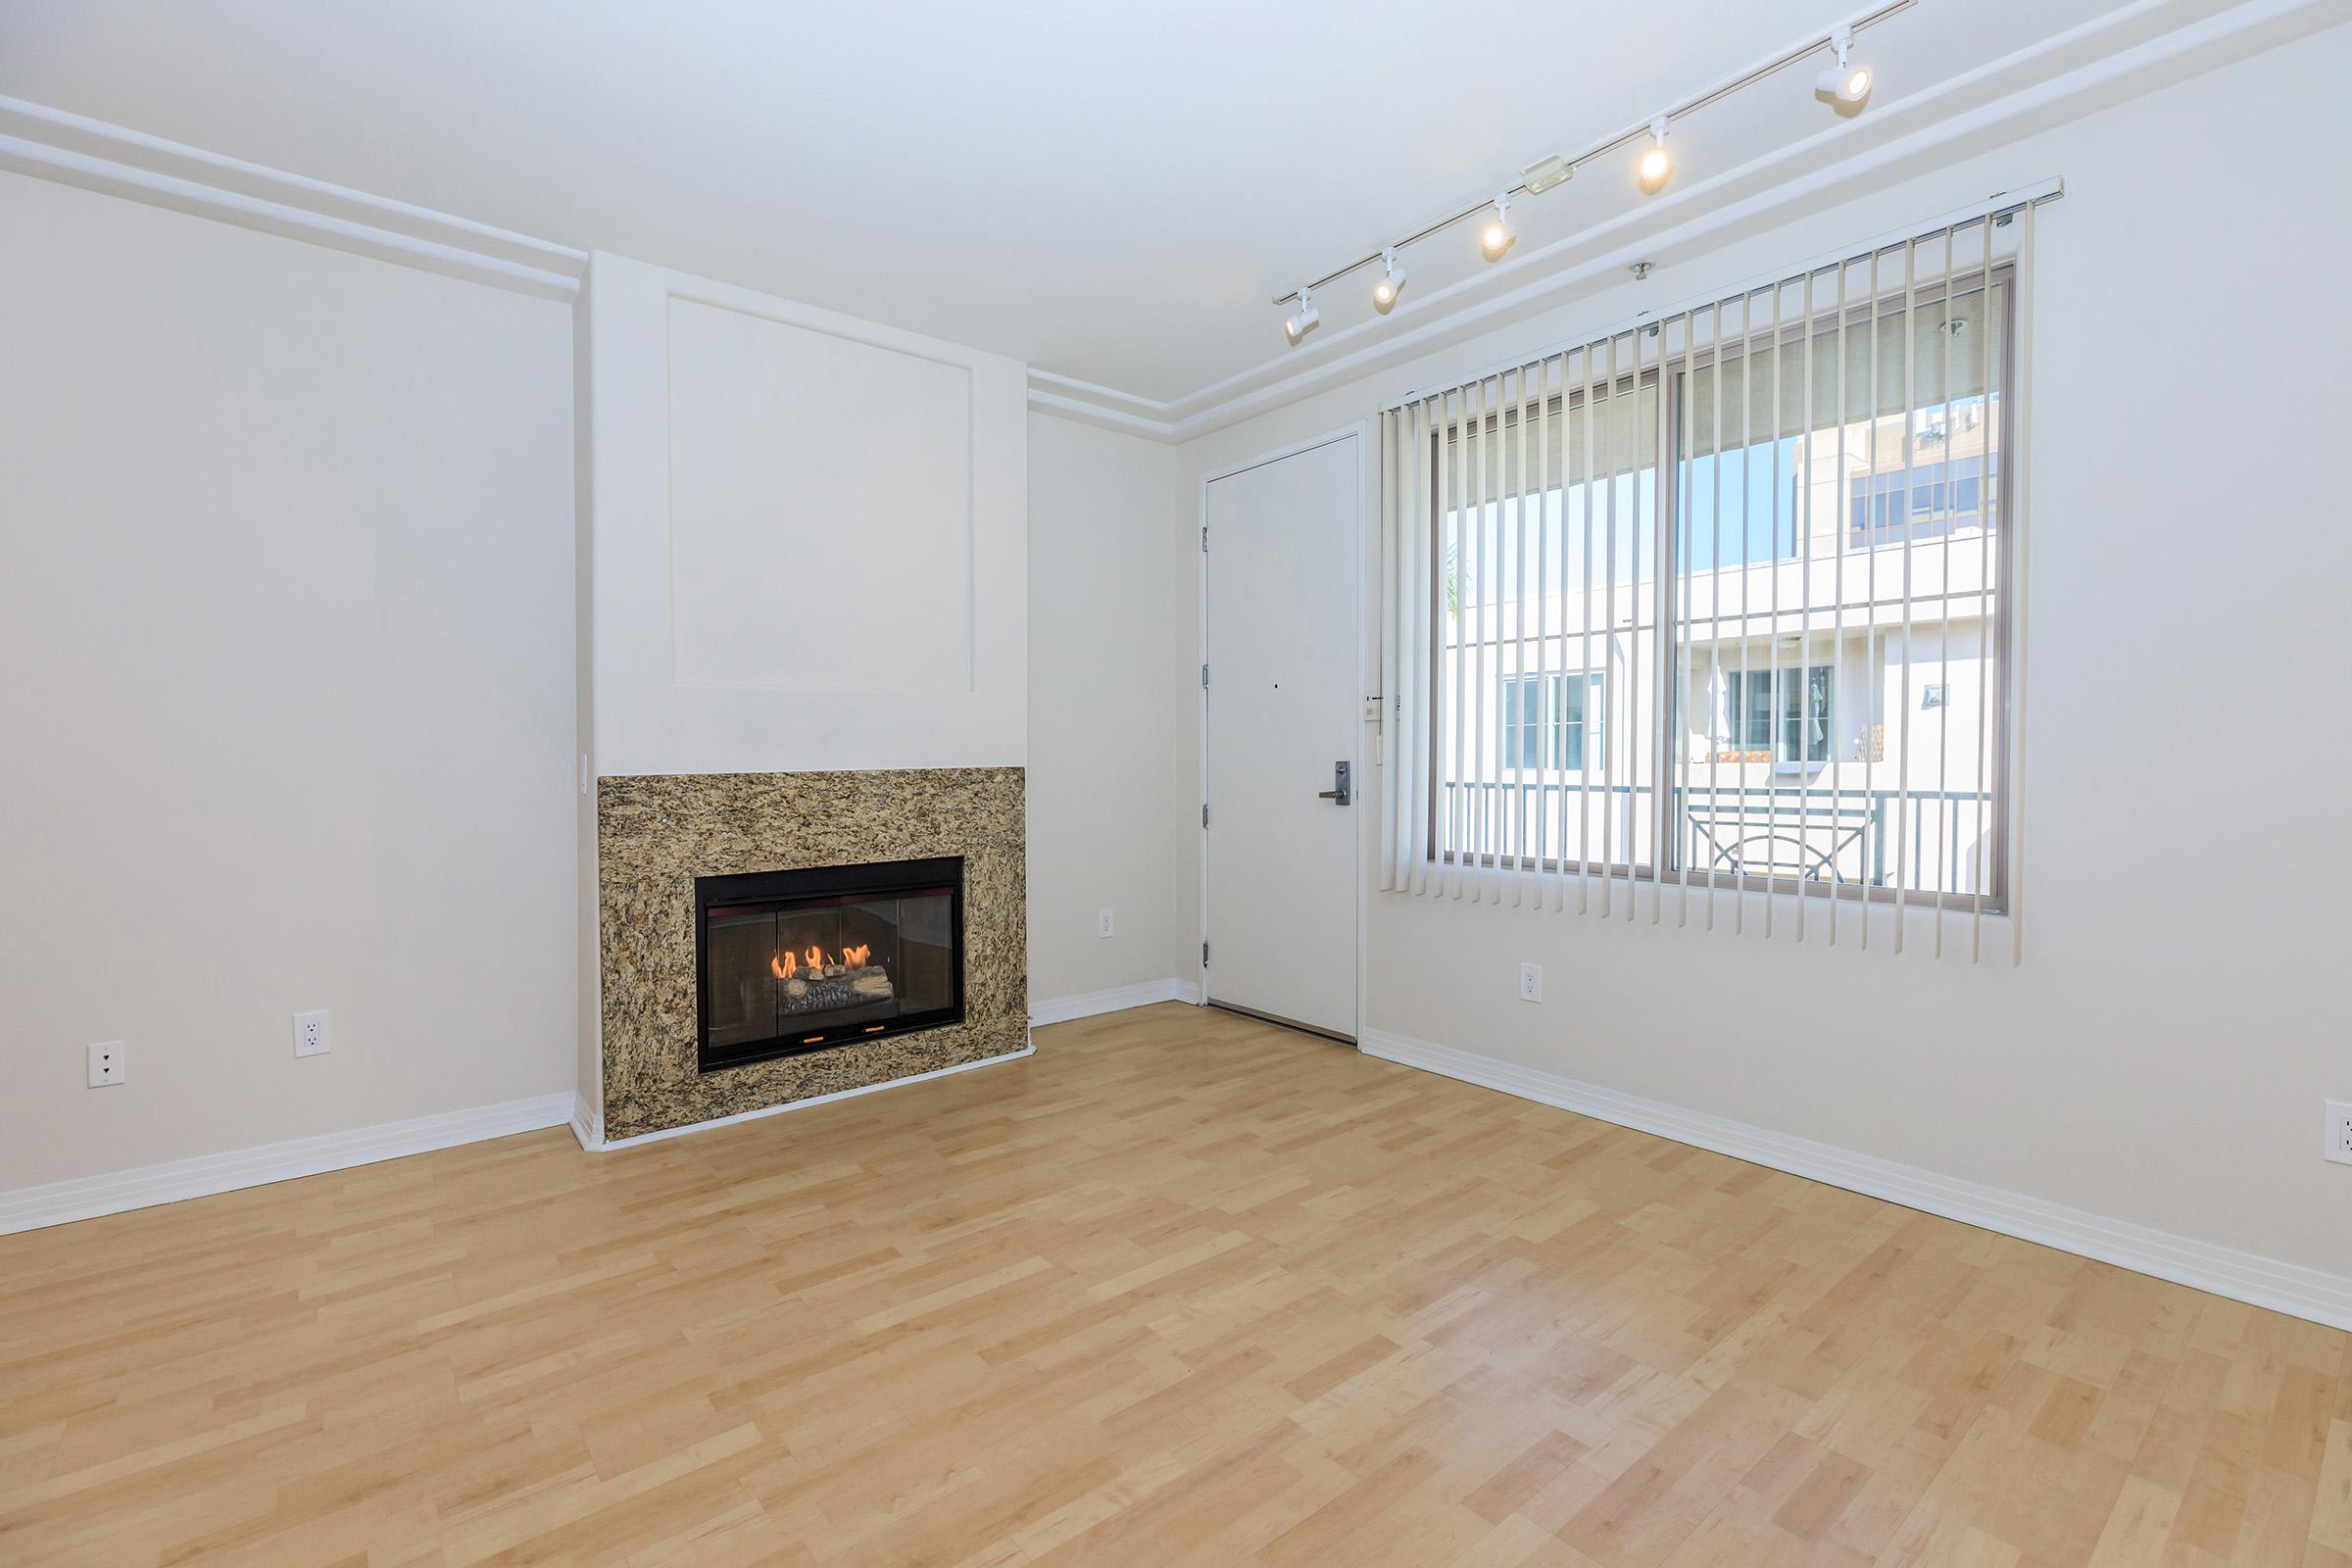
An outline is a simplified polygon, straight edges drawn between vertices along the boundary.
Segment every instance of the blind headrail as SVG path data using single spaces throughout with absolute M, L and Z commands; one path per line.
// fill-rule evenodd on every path
M 1808 276 L 1920 242 L 1979 220 L 2000 219 L 2064 196 L 2064 178 L 2053 176 L 1994 193 L 1979 202 L 1923 221 L 1905 224 L 1871 240 L 1824 252 L 1807 261 L 1754 275 L 1746 281 L 1695 295 L 1667 307 L 1647 309 L 1599 329 L 1558 340 L 1528 353 L 1494 363 L 1441 385 L 1414 388 L 1379 407 L 1378 413 L 1391 413 L 1429 398 L 1486 381 L 1494 376 L 1699 310 L 1775 288 L 1802 282 Z

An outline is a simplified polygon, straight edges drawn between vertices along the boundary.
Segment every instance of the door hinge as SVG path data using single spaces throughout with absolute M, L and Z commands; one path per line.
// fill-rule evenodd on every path
M 1204 969 L 1209 966 L 1209 957 L 1210 950 L 1209 943 L 1204 940 L 1202 944 L 1201 955 L 1201 964 Z
M 1205 830 L 1209 825 L 1209 806 L 1203 802 L 1200 811 L 1200 825 Z
M 1208 688 L 1210 681 L 1208 664 L 1204 662 L 1200 668 L 1200 683 L 1203 689 Z
M 1206 553 L 1208 549 L 1208 537 L 1209 531 L 1207 525 L 1202 525 L 1200 532 L 1200 547 L 1202 552 Z

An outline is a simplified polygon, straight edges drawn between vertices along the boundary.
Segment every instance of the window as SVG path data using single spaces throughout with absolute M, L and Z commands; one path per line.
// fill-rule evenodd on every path
M 1409 403 L 1388 416 L 1391 636 L 1399 760 L 1387 849 L 1392 886 L 1481 888 L 1499 871 L 1581 877 L 1577 899 L 1698 897 L 1712 919 L 1718 890 L 1763 891 L 1862 904 L 1922 902 L 1980 914 L 2004 909 L 2012 521 L 2001 482 L 2012 416 L 2013 280 L 2023 231 L 1988 216 L 1613 333 Z
M 1724 672 L 1723 680 L 1726 693 L 1727 740 L 1734 748 L 1759 748 L 1771 745 L 1773 730 L 1772 675 L 1760 670 L 1751 675 L 1735 670 Z
M 1980 453 L 1920 468 L 1910 476 L 1900 471 L 1860 474 L 1851 481 L 1850 514 L 1851 542 L 1858 547 L 1900 541 L 1906 532 L 1921 538 L 1958 525 L 1965 514 L 1982 514 L 1986 500 L 1988 478 L 1997 482 L 1997 464 L 1990 453 Z M 1961 411 L 1962 425 L 1956 433 L 1947 425 L 1920 431 L 1921 444 L 1966 438 L 1985 413 L 1981 402 Z
M 1504 769 L 1577 771 L 1586 767 L 1588 737 L 1596 757 L 1601 744 L 1601 694 L 1598 674 L 1547 674 L 1505 677 L 1502 694 L 1501 765 Z
M 1800 667 L 1724 671 L 1726 699 L 1723 737 L 1731 749 L 1743 751 L 1776 747 L 1774 759 L 1781 763 L 1818 763 L 1828 760 L 1832 668 L 1827 663 Z

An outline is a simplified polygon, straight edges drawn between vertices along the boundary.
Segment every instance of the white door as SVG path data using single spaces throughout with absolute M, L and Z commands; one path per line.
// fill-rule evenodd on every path
M 1206 1000 L 1353 1041 L 1357 1031 L 1357 876 L 1361 773 L 1359 561 L 1362 510 L 1359 437 L 1353 434 L 1207 482 L 1205 551 Z M 1338 764 L 1347 764 L 1351 800 L 1334 799 Z

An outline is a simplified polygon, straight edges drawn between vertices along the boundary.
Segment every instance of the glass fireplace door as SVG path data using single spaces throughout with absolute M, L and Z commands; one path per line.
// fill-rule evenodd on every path
M 940 863 L 922 860 L 698 880 L 699 988 L 703 1069 L 959 1021 L 961 1015 L 960 861 L 949 861 L 954 880 L 939 877 Z M 841 886 L 862 880 L 885 886 Z

